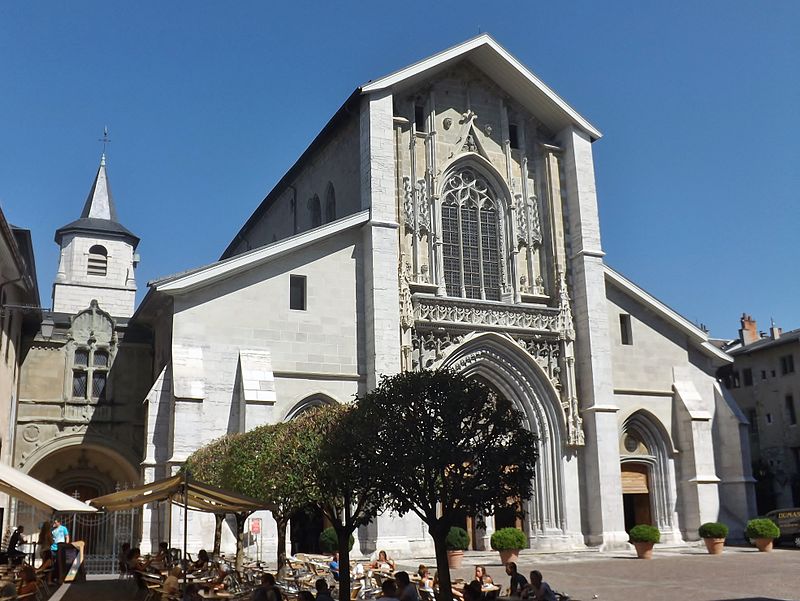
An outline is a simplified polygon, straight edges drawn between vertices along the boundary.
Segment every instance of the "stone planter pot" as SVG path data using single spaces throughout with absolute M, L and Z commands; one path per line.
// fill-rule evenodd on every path
M 499 552 L 502 565 L 506 565 L 510 562 L 517 562 L 519 557 L 520 549 L 513 549 L 511 550 L 500 550 Z
M 724 548 L 725 538 L 703 538 L 704 541 L 707 548 L 709 554 L 715 555 L 722 554 Z
M 768 552 L 772 551 L 773 547 L 773 539 L 769 538 L 758 538 L 753 541 L 760 552 Z
M 632 542 L 635 548 L 639 559 L 652 559 L 654 543 L 648 542 Z
M 457 569 L 461 567 L 463 559 L 464 554 L 464 550 L 447 550 L 448 560 L 448 564 L 451 569 Z

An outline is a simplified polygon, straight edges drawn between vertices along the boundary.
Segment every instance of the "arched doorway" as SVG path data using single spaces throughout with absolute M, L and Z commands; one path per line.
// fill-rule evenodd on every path
M 662 541 L 679 542 L 681 538 L 678 527 L 676 509 L 677 497 L 673 456 L 674 452 L 669 435 L 657 417 L 645 410 L 637 410 L 622 423 L 620 445 L 622 489 L 626 532 L 634 525 L 641 523 L 657 526 L 662 533 Z
M 537 434 L 540 456 L 535 478 L 533 498 L 523 504 L 521 525 L 514 510 L 500 512 L 493 518 L 494 526 L 520 526 L 526 533 L 533 548 L 563 548 L 584 544 L 576 511 L 568 511 L 567 502 L 574 501 L 576 508 L 579 502 L 578 480 L 575 462 L 568 463 L 568 451 L 565 446 L 565 422 L 558 393 L 542 368 L 509 336 L 493 333 L 469 335 L 441 360 L 441 365 L 483 380 L 514 404 L 525 416 L 525 426 Z M 564 473 L 570 471 L 569 477 Z
M 331 525 L 318 508 L 311 506 L 307 506 L 295 512 L 290 518 L 289 525 L 289 534 L 290 550 L 291 554 L 302 553 L 320 553 L 319 536 L 325 528 Z M 290 421 L 315 408 L 327 405 L 336 404 L 336 400 L 323 393 L 316 393 L 304 398 L 293 406 L 286 415 L 284 421 Z

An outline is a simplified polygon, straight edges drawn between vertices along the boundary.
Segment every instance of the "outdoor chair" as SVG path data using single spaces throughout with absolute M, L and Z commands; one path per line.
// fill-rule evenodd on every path
M 359 584 L 351 587 L 350 596 L 351 601 L 357 601 L 359 594 L 363 587 Z

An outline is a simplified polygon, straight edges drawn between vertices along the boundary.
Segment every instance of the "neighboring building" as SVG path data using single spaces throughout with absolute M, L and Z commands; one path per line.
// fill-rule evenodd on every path
M 483 35 L 358 88 L 248 220 L 217 263 L 154 281 L 133 320 L 154 330 L 154 368 L 146 404 L 144 479 L 150 481 L 174 473 L 193 450 L 221 435 L 291 418 L 321 403 L 346 402 L 376 385 L 381 374 L 444 366 L 481 378 L 514 401 L 541 442 L 534 498 L 525 504 L 520 522 L 511 515 L 487 516 L 485 530 L 466 517 L 474 548 L 486 548 L 493 529 L 516 524 L 525 530 L 532 548 L 570 549 L 589 544 L 608 548 L 627 544 L 627 529 L 636 522 L 656 523 L 667 541 L 696 539 L 700 523 L 723 518 L 737 535 L 754 510 L 745 419 L 715 381 L 716 370 L 730 362 L 704 332 L 603 264 L 591 145 L 601 133 L 488 36 Z M 427 553 L 433 548 L 425 527 L 415 516 L 386 515 L 358 533 L 361 553 L 384 547 L 398 554 Z M 210 544 L 213 519 L 193 515 L 188 537 L 192 548 Z M 144 517 L 144 550 L 161 537 L 166 516 L 148 508 Z M 313 523 L 298 515 L 290 533 L 296 551 L 314 540 Z M 264 549 L 275 549 L 274 530 L 265 529 Z M 173 519 L 172 536 L 182 536 L 181 520 Z
M 37 330 L 41 317 L 41 311 L 33 249 L 30 231 L 9 225 L 0 208 L 0 463 L 11 465 L 15 438 L 15 425 L 20 369 L 24 356 L 22 340 L 26 333 Z M 11 525 L 4 520 L 8 501 L 7 495 L 0 494 L 1 511 L 0 516 L 0 528 Z
M 80 219 L 57 230 L 55 240 L 61 247 L 61 257 L 53 291 L 53 310 L 45 312 L 43 325 L 24 339 L 24 358 L 21 369 L 14 458 L 15 467 L 67 493 L 87 499 L 114 491 L 117 487 L 139 481 L 143 434 L 142 399 L 150 386 L 139 377 L 151 369 L 152 356 L 149 332 L 128 325 L 134 307 L 136 248 L 139 240 L 119 223 L 107 179 L 105 160 L 103 156 Z M 35 531 L 37 516 L 25 509 L 20 511 L 19 521 Z
M 734 359 L 733 365 L 720 371 L 720 377 L 749 421 L 749 431 L 754 473 L 757 479 L 756 491 L 759 515 L 775 509 L 800 506 L 800 427 L 797 422 L 800 415 L 800 329 L 786 332 L 772 324 L 767 335 L 758 331 L 756 322 L 750 315 L 742 314 L 738 339 L 731 342 L 727 347 L 729 353 Z

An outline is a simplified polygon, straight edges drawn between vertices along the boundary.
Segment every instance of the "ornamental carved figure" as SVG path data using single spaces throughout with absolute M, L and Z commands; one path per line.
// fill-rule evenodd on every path
M 520 246 L 537 246 L 541 245 L 542 239 L 541 228 L 539 218 L 538 204 L 535 195 L 526 199 L 521 195 L 517 195 L 515 200 L 517 235 L 517 241 Z

